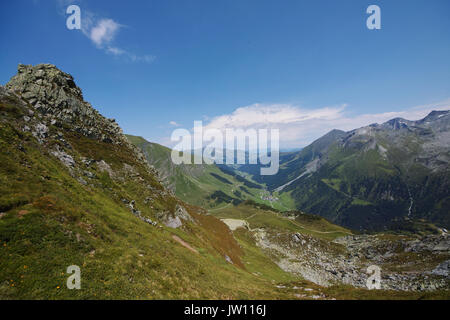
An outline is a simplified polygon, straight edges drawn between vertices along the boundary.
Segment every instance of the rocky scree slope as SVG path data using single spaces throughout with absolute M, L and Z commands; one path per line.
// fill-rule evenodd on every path
M 405 235 L 389 234 L 355 235 L 346 229 L 332 224 L 318 216 L 294 211 L 281 213 L 272 209 L 258 210 L 245 204 L 232 208 L 226 208 L 215 213 L 229 226 L 238 240 L 251 239 L 259 247 L 284 271 L 297 275 L 323 287 L 343 286 L 347 285 L 356 288 L 366 288 L 368 277 L 367 268 L 373 264 L 381 268 L 381 289 L 386 290 L 418 292 L 442 290 L 448 290 L 450 286 L 450 238 L 449 234 Z

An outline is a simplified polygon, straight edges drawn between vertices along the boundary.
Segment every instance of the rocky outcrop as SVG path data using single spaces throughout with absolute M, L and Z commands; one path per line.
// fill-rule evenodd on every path
M 58 147 L 57 150 L 51 151 L 51 154 L 58 158 L 63 164 L 70 168 L 75 166 L 75 162 L 72 156 L 63 151 L 61 151 Z
M 26 65 L 19 65 L 17 74 L 7 83 L 6 88 L 11 90 L 25 99 L 40 113 L 50 120 L 52 124 L 57 126 L 70 125 L 71 129 L 81 133 L 89 137 L 98 139 L 105 142 L 117 143 L 125 143 L 125 139 L 119 126 L 114 120 L 105 118 L 98 113 L 88 102 L 84 101 L 81 89 L 77 87 L 72 76 L 57 69 L 54 65 L 48 64 L 41 64 L 36 66 Z
M 255 237 L 259 246 L 264 249 L 271 252 L 271 256 L 277 256 L 276 262 L 280 268 L 288 272 L 300 275 L 304 278 L 321 286 L 328 286 L 341 283 L 359 287 L 364 287 L 367 276 L 361 272 L 357 265 L 349 260 L 347 256 L 338 250 L 338 246 L 331 244 L 314 237 L 304 234 L 297 233 L 290 235 L 274 233 L 268 230 L 261 229 L 256 232 Z
M 60 70 L 56 66 L 49 64 L 40 64 L 35 66 L 19 64 L 18 69 L 18 73 L 12 77 L 5 87 L 29 103 L 32 108 L 32 113 L 37 112 L 41 121 L 33 128 L 28 126 L 28 130 L 32 131 L 36 138 L 42 142 L 46 137 L 48 130 L 48 126 L 54 126 L 79 133 L 87 137 L 108 143 L 125 145 L 132 150 L 140 161 L 147 163 L 144 156 L 139 149 L 133 146 L 126 138 L 121 129 L 114 119 L 108 119 L 102 116 L 98 111 L 94 109 L 90 103 L 85 101 L 81 90 L 75 83 L 74 79 L 71 75 Z
M 141 211 L 137 210 L 135 207 L 135 200 L 127 201 L 129 200 L 123 199 L 122 198 L 122 202 L 123 202 L 128 206 L 130 210 L 136 217 L 145 222 L 153 226 L 157 226 L 157 222 L 150 219 L 150 218 L 143 216 L 142 217 Z
M 178 204 L 177 204 L 174 212 L 172 213 L 166 212 L 162 212 L 158 214 L 158 218 L 168 227 L 174 228 L 178 228 L 182 226 L 183 225 L 183 221 L 186 222 L 195 222 L 194 220 L 184 207 Z
M 450 237 L 446 234 L 442 235 L 429 235 L 412 239 L 405 237 L 392 237 L 380 235 L 367 235 L 349 236 L 336 239 L 334 242 L 344 245 L 350 254 L 349 259 L 354 264 L 365 267 L 371 264 L 379 266 L 382 270 L 381 274 L 382 278 L 381 285 L 385 289 L 423 291 L 449 287 L 450 278 L 448 276 L 448 260 L 446 261 L 450 256 Z
M 5 86 L 0 88 L 0 96 L 9 99 L 14 99 L 14 103 L 21 103 L 29 112 L 23 116 L 23 132 L 29 132 L 43 145 L 50 137 L 50 127 L 60 130 L 56 132 L 52 138 L 60 141 L 62 146 L 71 149 L 71 147 L 64 138 L 63 132 L 67 131 L 81 134 L 88 138 L 107 143 L 124 146 L 129 149 L 137 161 L 147 166 L 149 170 L 156 176 L 157 172 L 148 162 L 140 150 L 128 141 L 121 129 L 114 119 L 107 119 L 94 109 L 90 103 L 85 101 L 81 90 L 75 83 L 74 79 L 71 75 L 60 70 L 52 64 L 27 65 L 19 64 L 18 72 Z M 63 150 L 54 150 L 52 153 L 66 165 L 72 162 L 68 157 L 62 156 Z
M 391 239 L 382 235 L 362 235 L 341 237 L 331 243 L 306 234 L 296 233 L 288 235 L 264 229 L 254 230 L 254 236 L 258 245 L 273 257 L 280 268 L 288 272 L 300 275 L 304 278 L 322 286 L 330 286 L 334 284 L 345 284 L 357 287 L 366 288 L 369 275 L 367 271 L 368 267 L 374 265 L 381 269 L 381 288 L 388 290 L 417 291 L 427 291 L 450 287 L 449 273 L 450 261 L 449 237 L 445 235 L 437 236 L 432 235 L 416 239 L 412 239 L 395 237 Z
M 447 277 L 449 277 L 450 273 L 450 260 L 448 260 L 438 265 L 431 273 L 435 275 Z

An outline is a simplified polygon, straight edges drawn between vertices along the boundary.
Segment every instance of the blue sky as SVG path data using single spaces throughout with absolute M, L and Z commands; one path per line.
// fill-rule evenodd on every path
M 347 130 L 374 122 L 382 122 L 397 115 L 416 120 L 432 109 L 450 109 L 450 0 L 378 1 L 351 0 L 331 1 L 203 0 L 115 1 L 17 0 L 0 2 L 0 32 L 2 43 L 0 54 L 0 83 L 5 84 L 16 72 L 18 63 L 30 64 L 51 63 L 74 76 L 86 99 L 105 116 L 115 118 L 126 133 L 140 135 L 152 141 L 168 144 L 168 138 L 175 127 L 192 128 L 194 120 L 202 120 L 208 126 L 221 128 L 225 126 L 256 127 L 280 127 L 281 147 L 301 147 L 333 128 Z M 73 3 L 81 8 L 83 30 L 67 30 L 65 9 Z M 366 25 L 366 9 L 371 3 L 381 7 L 381 30 L 367 30 Z

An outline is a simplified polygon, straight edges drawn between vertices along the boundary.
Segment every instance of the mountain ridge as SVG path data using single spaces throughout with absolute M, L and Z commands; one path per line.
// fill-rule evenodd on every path
M 370 224 L 376 224 L 375 229 L 383 228 L 393 219 L 405 217 L 426 218 L 431 221 L 437 222 L 448 228 L 450 221 L 450 200 L 448 196 L 450 149 L 450 111 L 432 111 L 423 119 L 412 121 L 399 118 L 392 119 L 381 124 L 373 124 L 346 132 L 333 130 L 317 140 L 292 157 L 292 161 L 281 164 L 280 170 L 289 181 L 307 171 L 307 165 L 315 164 L 307 175 L 287 186 L 284 192 L 290 192 L 297 204 L 297 208 L 313 213 L 323 215 L 332 221 L 355 229 L 370 228 Z M 366 216 L 365 221 L 352 222 L 352 217 L 365 210 L 372 211 L 374 215 L 381 215 L 377 222 L 369 221 L 370 217 Z M 276 181 L 271 184 L 270 189 L 277 189 Z M 370 202 L 381 202 L 372 207 Z M 278 181 L 278 186 L 287 182 Z M 343 214 L 348 216 L 344 218 L 338 216 Z M 345 212 L 355 209 L 354 213 Z M 386 212 L 390 212 L 394 216 L 389 216 Z M 309 193 L 312 187 L 314 194 Z M 382 220 L 387 219 L 384 226 Z M 415 204 L 411 199 L 416 198 Z

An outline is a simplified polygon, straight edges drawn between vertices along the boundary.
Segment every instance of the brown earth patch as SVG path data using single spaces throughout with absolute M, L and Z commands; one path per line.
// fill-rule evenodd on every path
M 29 213 L 29 211 L 27 210 L 20 210 L 18 213 L 19 218 L 21 218 L 25 215 Z
M 191 251 L 197 254 L 200 253 L 197 250 L 192 247 L 187 243 L 177 236 L 176 235 L 172 235 L 172 238 L 183 246 L 190 250 Z

